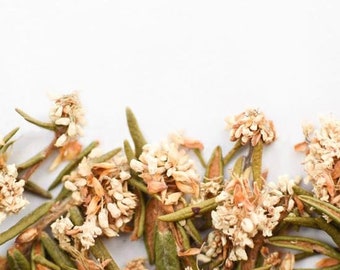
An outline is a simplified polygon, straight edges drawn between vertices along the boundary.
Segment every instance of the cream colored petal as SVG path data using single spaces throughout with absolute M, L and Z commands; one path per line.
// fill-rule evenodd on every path
M 58 119 L 55 121 L 56 126 L 57 125 L 61 125 L 66 126 L 70 124 L 70 119 L 65 117 L 63 117 Z

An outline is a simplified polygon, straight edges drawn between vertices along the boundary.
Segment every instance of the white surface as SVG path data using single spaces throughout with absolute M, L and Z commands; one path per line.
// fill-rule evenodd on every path
M 277 141 L 265 151 L 264 167 L 269 169 L 269 179 L 275 180 L 279 174 L 302 175 L 302 156 L 294 152 L 293 145 L 302 140 L 301 125 L 304 120 L 317 123 L 319 115 L 329 112 L 340 118 L 339 100 L 340 72 L 340 1 L 334 1 L 105 1 L 0 1 L 0 102 L 1 122 L 0 133 L 4 134 L 16 126 L 21 126 L 16 144 L 10 159 L 18 163 L 48 143 L 49 134 L 24 122 L 15 112 L 13 108 L 18 107 L 42 120 L 47 120 L 50 103 L 47 93 L 67 93 L 77 89 L 86 110 L 87 122 L 83 144 L 99 138 L 102 148 L 108 150 L 120 145 L 128 135 L 125 119 L 125 107 L 129 106 L 134 111 L 149 142 L 159 141 L 172 131 L 183 130 L 188 136 L 200 139 L 205 145 L 204 156 L 208 158 L 212 149 L 220 144 L 225 152 L 230 146 L 224 120 L 226 116 L 238 113 L 249 107 L 259 108 L 274 122 L 279 136 Z M 142 243 L 126 243 L 121 239 L 112 241 L 110 247 L 114 257 L 122 267 L 128 259 L 145 255 Z M 41 202 L 35 198 L 22 214 L 29 212 Z M 49 186 L 44 174 L 38 174 L 35 179 L 43 185 Z M 1 231 L 14 222 L 17 217 L 12 217 L 1 226 Z M 312 266 L 310 260 L 304 266 Z M 4 245 L 0 250 L 4 254 Z

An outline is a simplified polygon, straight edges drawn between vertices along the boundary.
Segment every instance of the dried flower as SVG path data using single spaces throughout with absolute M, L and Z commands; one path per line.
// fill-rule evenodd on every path
M 78 242 L 81 245 L 80 250 L 87 250 L 95 244 L 95 238 L 102 234 L 101 228 L 97 226 L 96 216 L 92 215 L 85 220 L 83 224 L 79 226 L 75 226 L 69 218 L 70 217 L 61 217 L 51 224 L 51 229 L 54 236 L 59 242 L 60 247 L 68 251 L 74 249 L 78 250 Z
M 221 260 L 225 261 L 224 255 L 226 254 L 225 250 L 227 246 L 227 240 L 226 235 L 225 235 L 219 230 L 214 230 L 210 232 L 209 233 L 207 237 L 206 244 L 202 247 L 201 252 L 197 257 L 198 261 L 199 261 L 203 263 L 207 263 L 212 261 Z
M 232 175 L 231 181 L 227 182 L 225 188 L 215 199 L 219 204 L 216 209 L 211 213 L 212 217 L 213 227 L 221 231 L 232 243 L 232 248 L 228 258 L 233 261 L 240 260 L 247 260 L 246 247 L 254 247 L 253 237 L 260 232 L 264 236 L 271 236 L 273 230 L 279 221 L 281 212 L 284 211 L 284 207 L 279 205 L 283 193 L 271 188 L 268 184 L 260 192 L 255 185 L 251 190 L 249 183 L 249 169 L 246 172 L 240 176 Z
M 56 147 L 62 147 L 71 142 L 77 140 L 79 136 L 83 135 L 82 127 L 85 123 L 84 116 L 84 112 L 82 107 L 78 96 L 76 92 L 62 96 L 54 99 L 55 104 L 51 109 L 50 114 L 50 118 L 53 123 L 58 126 L 58 138 L 55 144 Z
M 0 223 L 9 215 L 18 213 L 24 206 L 28 204 L 28 202 L 23 196 L 25 181 L 21 179 L 22 180 L 17 180 L 18 174 L 15 164 L 6 164 L 4 160 L 2 160 L 0 166 Z
M 127 263 L 127 264 L 124 270 L 148 270 L 145 265 L 145 259 L 143 258 L 137 258 L 139 259 L 135 259 Z
M 83 159 L 76 170 L 69 175 L 65 176 L 63 180 L 66 188 L 72 191 L 72 196 L 74 200 L 84 208 L 87 216 L 91 216 L 96 215 L 99 227 L 103 230 L 103 234 L 110 237 L 117 236 L 119 231 L 123 229 L 124 225 L 132 219 L 137 202 L 136 196 L 128 190 L 128 185 L 127 180 L 130 178 L 129 169 L 126 158 L 119 155 L 114 156 L 111 160 L 99 163 L 94 162 L 91 154 L 91 157 Z
M 304 168 L 307 174 L 306 181 L 312 183 L 315 196 L 321 200 L 334 204 L 335 206 L 340 207 L 340 130 L 340 122 L 330 117 L 320 118 L 321 128 L 312 132 L 310 126 L 304 127 L 304 134 L 307 134 L 306 141 L 308 145 L 308 151 L 304 161 Z
M 230 141 L 236 141 L 240 139 L 242 144 L 246 144 L 250 140 L 253 147 L 256 145 L 260 139 L 266 144 L 270 144 L 275 140 L 276 136 L 276 132 L 272 121 L 266 119 L 264 114 L 258 110 L 254 109 L 249 109 L 233 117 L 228 117 L 226 120 L 228 129 L 230 129 Z
M 195 197 L 199 197 L 199 187 L 200 177 L 196 172 L 193 160 L 189 156 L 185 149 L 178 143 L 178 140 L 174 141 L 170 140 L 159 144 L 147 144 L 143 147 L 143 151 L 138 160 L 133 159 L 130 164 L 131 168 L 140 174 L 139 175 L 147 185 L 148 191 L 152 194 L 160 194 L 163 203 L 167 205 L 177 204 L 180 197 L 184 194 L 189 194 Z
M 59 218 L 50 225 L 53 236 L 59 241 L 59 245 L 64 249 L 67 249 L 70 245 L 71 247 L 71 238 L 69 234 L 68 234 L 74 226 L 73 222 L 68 218 L 70 217 L 64 217 L 62 216 Z

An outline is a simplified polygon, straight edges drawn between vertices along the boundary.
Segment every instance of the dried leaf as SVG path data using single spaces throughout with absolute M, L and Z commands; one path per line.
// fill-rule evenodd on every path
M 144 233 L 144 240 L 150 264 L 154 264 L 155 260 L 155 235 L 157 220 L 159 214 L 160 208 L 159 203 L 160 203 L 157 199 L 153 198 L 151 198 L 148 202 L 146 206 L 146 211 L 147 215 L 145 220 Z
M 158 224 L 158 228 L 155 234 L 155 264 L 157 270 L 181 270 L 179 258 L 177 255 L 177 249 L 175 241 L 173 236 L 169 229 L 166 229 L 167 223 L 159 221 Z

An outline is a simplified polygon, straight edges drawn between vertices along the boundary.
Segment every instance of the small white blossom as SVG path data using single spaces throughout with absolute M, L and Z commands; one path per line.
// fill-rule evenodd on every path
M 127 181 L 130 177 L 129 168 L 126 158 L 118 154 L 110 160 L 104 162 L 98 163 L 93 162 L 94 155 L 92 153 L 92 158 L 84 158 L 80 163 L 77 169 L 63 178 L 65 188 L 72 191 L 72 197 L 77 203 L 85 208 L 86 216 L 97 216 L 96 221 L 103 234 L 109 237 L 119 236 L 117 235 L 132 218 L 137 204 L 137 199 L 135 195 L 128 190 L 128 185 Z
M 60 217 L 54 222 L 50 225 L 53 236 L 59 241 L 59 245 L 64 249 L 71 245 L 71 238 L 67 233 L 72 229 L 74 225 L 70 219 L 68 218 L 70 217 Z
M 233 175 L 231 181 L 227 182 L 225 188 L 216 198 L 218 205 L 215 210 L 211 212 L 213 227 L 222 232 L 225 237 L 230 241 L 232 247 L 229 254 L 228 259 L 232 261 L 244 260 L 248 259 L 246 251 L 246 247 L 252 248 L 254 246 L 253 237 L 259 233 L 265 236 L 271 236 L 273 230 L 278 223 L 281 215 L 285 208 L 279 204 L 283 194 L 274 189 L 269 185 L 265 185 L 261 191 L 255 188 L 252 190 L 249 185 L 247 170 L 243 175 L 239 176 Z
M 339 187 L 340 183 L 340 122 L 330 117 L 325 117 L 320 119 L 321 125 L 319 129 L 313 130 L 310 126 L 304 127 L 304 133 L 306 137 L 306 142 L 308 147 L 306 156 L 304 160 L 304 168 L 307 174 L 306 182 L 312 182 L 314 195 L 321 200 L 332 203 L 336 206 L 340 207 L 340 191 Z
M 276 136 L 276 132 L 272 121 L 266 119 L 263 113 L 255 109 L 249 109 L 240 114 L 233 117 L 228 117 L 226 120 L 228 129 L 230 129 L 230 141 L 236 141 L 240 139 L 242 144 L 246 144 L 249 140 L 254 147 L 259 141 L 261 138 L 264 143 L 269 144 L 275 140 Z
M 83 133 L 82 127 L 85 123 L 84 116 L 84 112 L 79 99 L 77 93 L 73 93 L 68 95 L 64 95 L 54 99 L 54 105 L 50 111 L 50 118 L 53 123 L 60 127 L 60 135 L 59 133 L 55 145 L 57 147 L 62 147 L 72 141 L 76 141 Z
M 79 231 L 74 237 L 78 238 L 85 249 L 88 249 L 95 244 L 95 238 L 102 234 L 102 230 L 101 229 L 97 224 L 97 216 L 93 215 L 94 216 L 89 216 L 81 226 L 75 226 L 74 229 L 75 231 Z
M 158 144 L 147 144 L 143 147 L 143 151 L 138 160 L 131 160 L 130 165 L 133 170 L 139 173 L 139 175 L 147 185 L 148 191 L 153 194 L 159 194 L 163 202 L 167 204 L 177 204 L 181 194 L 189 194 L 198 199 L 199 193 L 199 187 L 200 177 L 197 173 L 193 161 L 189 156 L 186 150 L 178 143 L 182 141 L 177 138 L 175 141 L 171 140 Z M 171 194 L 175 192 L 175 196 Z
M 0 167 L 0 223 L 9 215 L 16 214 L 28 204 L 28 202 L 23 196 L 25 182 L 23 179 L 19 180 L 17 179 L 18 175 L 16 167 L 14 164 L 2 164 Z

